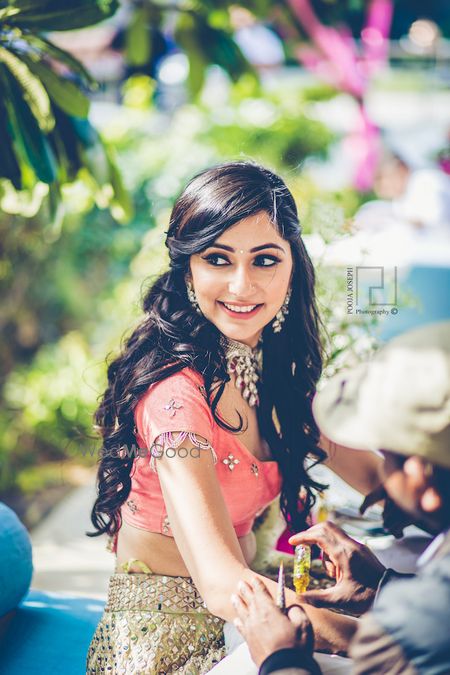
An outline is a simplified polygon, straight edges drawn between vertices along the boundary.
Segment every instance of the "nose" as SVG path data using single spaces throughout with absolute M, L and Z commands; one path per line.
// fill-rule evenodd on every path
M 255 288 L 251 280 L 251 276 L 245 266 L 241 266 L 235 270 L 228 284 L 228 289 L 231 294 L 241 298 L 246 298 L 246 296 L 250 295 L 254 292 Z

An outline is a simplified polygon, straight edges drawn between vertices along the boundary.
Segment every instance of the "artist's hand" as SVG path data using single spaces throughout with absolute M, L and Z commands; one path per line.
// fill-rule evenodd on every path
M 310 657 L 313 651 L 314 639 L 312 626 L 304 610 L 299 605 L 293 605 L 288 608 L 288 615 L 284 615 L 276 605 L 263 583 L 255 576 L 250 585 L 243 581 L 239 583 L 238 594 L 232 596 L 232 602 L 236 611 L 237 617 L 234 622 L 239 631 L 246 640 L 253 660 L 259 666 L 271 654 L 280 649 L 294 647 L 303 649 L 306 656 Z
M 371 506 L 380 501 L 384 501 L 383 518 L 383 526 L 395 537 L 400 539 L 403 535 L 403 529 L 414 522 L 412 516 L 404 512 L 388 495 L 385 490 L 384 486 L 381 484 L 367 495 L 360 507 L 360 513 L 362 514 Z
M 378 585 L 384 572 L 385 568 L 368 547 L 357 542 L 350 537 L 332 522 L 327 521 L 315 525 L 304 532 L 291 536 L 288 542 L 293 545 L 304 544 L 309 545 L 316 544 L 323 550 L 323 562 L 328 574 L 336 579 L 336 584 L 328 589 L 306 591 L 301 596 L 301 602 L 324 608 L 337 608 L 361 614 L 368 610 L 372 605 Z

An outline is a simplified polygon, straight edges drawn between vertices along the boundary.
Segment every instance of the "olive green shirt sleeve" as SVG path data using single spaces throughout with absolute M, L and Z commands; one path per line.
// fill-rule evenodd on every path
M 401 646 L 391 638 L 369 613 L 360 620 L 356 633 L 349 649 L 349 655 L 353 660 L 353 666 L 352 675 L 380 675 L 384 674 L 395 675 L 417 675 L 417 672 L 406 659 Z

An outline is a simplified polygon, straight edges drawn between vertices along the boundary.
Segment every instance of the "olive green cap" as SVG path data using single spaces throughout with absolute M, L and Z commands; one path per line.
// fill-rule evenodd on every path
M 387 450 L 409 456 L 416 455 L 421 456 L 438 465 L 450 467 L 450 320 L 424 326 L 403 334 L 392 340 L 379 350 L 370 361 L 339 373 L 330 379 L 316 395 L 313 402 L 313 412 L 319 428 L 333 442 L 349 447 L 372 451 Z

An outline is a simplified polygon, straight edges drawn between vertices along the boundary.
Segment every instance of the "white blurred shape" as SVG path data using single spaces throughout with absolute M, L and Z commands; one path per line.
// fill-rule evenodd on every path
M 163 84 L 170 85 L 176 85 L 181 84 L 186 81 L 189 73 L 189 63 L 185 54 L 179 53 L 175 54 L 172 54 L 166 57 L 162 60 L 158 70 L 158 78 Z

